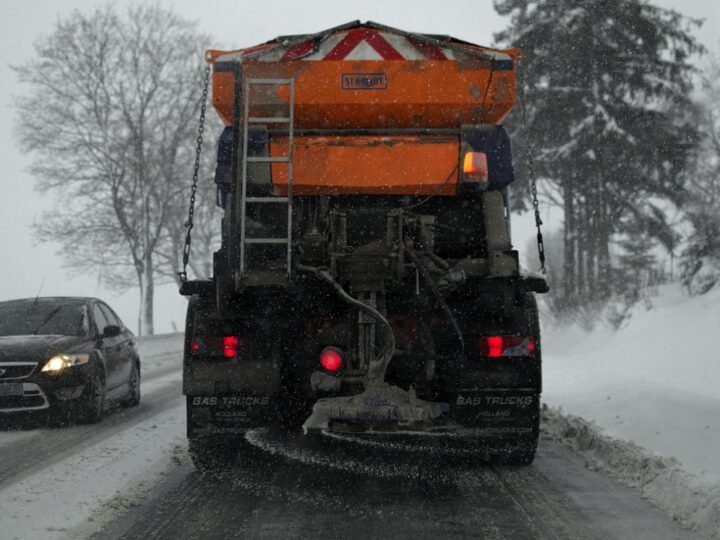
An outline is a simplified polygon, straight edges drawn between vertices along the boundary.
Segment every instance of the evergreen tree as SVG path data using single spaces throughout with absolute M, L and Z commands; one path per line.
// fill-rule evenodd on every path
M 688 194 L 685 213 L 691 228 L 682 256 L 682 276 L 684 285 L 691 294 L 704 294 L 720 282 L 720 57 L 711 57 L 705 68 L 702 80 L 703 84 L 703 99 L 700 107 L 699 122 L 702 138 L 696 154 L 694 166 L 688 177 Z
M 521 47 L 524 52 L 520 83 L 526 90 L 529 122 L 528 133 L 534 145 L 539 177 L 553 183 L 564 212 L 564 262 L 562 292 L 566 305 L 607 300 L 613 292 L 613 272 L 610 246 L 627 233 L 656 236 L 666 244 L 673 238 L 664 218 L 663 201 L 680 202 L 683 196 L 683 174 L 688 155 L 698 136 L 692 121 L 690 95 L 692 89 L 690 56 L 702 50 L 689 31 L 698 24 L 673 11 L 661 9 L 641 0 L 495 0 L 496 11 L 512 18 L 508 29 L 496 36 L 499 41 Z

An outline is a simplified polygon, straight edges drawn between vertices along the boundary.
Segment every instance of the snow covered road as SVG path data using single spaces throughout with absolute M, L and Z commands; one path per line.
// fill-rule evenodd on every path
M 153 491 L 153 496 L 106 526 L 94 538 L 160 539 L 291 538 L 398 538 L 575 539 L 642 538 L 683 540 L 693 538 L 635 494 L 586 468 L 576 456 L 552 443 L 543 443 L 535 465 L 523 469 L 470 464 L 461 453 L 421 440 L 392 437 L 387 443 L 365 444 L 351 437 L 310 439 L 301 435 L 262 430 L 251 433 L 244 453 L 248 460 L 216 476 L 200 476 L 188 465 L 177 465 Z

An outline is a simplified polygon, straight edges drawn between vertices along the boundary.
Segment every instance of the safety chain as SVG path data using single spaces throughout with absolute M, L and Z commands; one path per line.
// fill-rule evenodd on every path
M 195 163 L 194 165 L 190 201 L 187 221 L 184 223 L 187 229 L 183 253 L 183 270 L 177 273 L 182 283 L 187 280 L 187 267 L 189 258 L 191 243 L 191 232 L 193 228 L 194 209 L 198 182 L 205 121 L 209 84 L 211 68 L 209 63 L 205 71 L 204 83 L 201 103 L 198 133 L 196 141 Z
M 534 161 L 534 149 L 530 137 L 528 116 L 526 102 L 526 96 L 524 76 L 524 69 L 516 71 L 522 75 L 518 83 L 521 102 L 521 108 L 524 134 L 525 134 L 528 171 L 529 178 L 537 232 L 538 254 L 542 273 L 546 275 L 545 260 L 545 254 L 544 243 L 541 229 L 542 221 L 540 216 L 538 196 L 537 195 L 537 180 Z

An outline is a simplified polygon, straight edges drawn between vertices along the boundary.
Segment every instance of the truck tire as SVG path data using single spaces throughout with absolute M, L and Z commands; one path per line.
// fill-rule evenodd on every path
M 536 453 L 539 437 L 539 417 L 540 409 L 538 400 L 536 414 L 533 420 L 532 431 L 531 435 L 521 436 L 516 444 L 502 452 L 497 453 L 494 460 L 500 464 L 511 465 L 529 465 L 533 463 Z
M 237 450 L 229 439 L 207 436 L 188 436 L 188 442 L 189 454 L 195 468 L 201 473 L 210 473 L 227 472 L 228 468 L 236 464 Z

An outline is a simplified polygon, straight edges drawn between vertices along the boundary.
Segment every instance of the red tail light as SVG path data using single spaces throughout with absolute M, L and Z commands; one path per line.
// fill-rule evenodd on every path
M 228 359 L 234 358 L 242 348 L 243 342 L 238 336 L 194 336 L 190 349 L 193 354 L 198 355 L 214 357 L 221 356 Z
M 487 346 L 487 356 L 493 358 L 502 357 L 504 348 L 503 345 L 503 336 L 490 336 L 485 339 Z
M 477 341 L 479 355 L 488 358 L 496 358 L 520 356 L 530 356 L 534 354 L 535 350 L 535 342 L 532 336 L 487 336 L 483 337 L 479 337 Z
M 224 336 L 222 339 L 222 353 L 224 357 L 228 358 L 232 358 L 236 356 L 238 351 L 239 345 L 239 339 L 235 336 Z
M 333 347 L 326 347 L 321 353 L 320 358 L 320 362 L 323 368 L 328 371 L 337 371 L 342 365 L 342 354 L 337 348 Z

